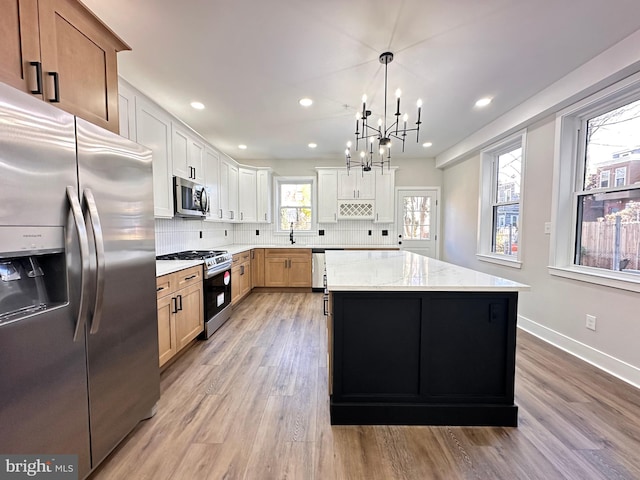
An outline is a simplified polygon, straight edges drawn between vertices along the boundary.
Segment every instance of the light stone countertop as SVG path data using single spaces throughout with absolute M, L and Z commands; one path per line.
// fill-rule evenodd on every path
M 157 277 L 175 272 L 181 270 L 189 268 L 194 266 L 203 264 L 203 260 L 156 260 L 156 275 Z
M 329 291 L 463 291 L 490 292 L 527 291 L 531 287 L 520 283 L 405 251 L 327 251 L 325 255 L 327 279 L 327 287 Z

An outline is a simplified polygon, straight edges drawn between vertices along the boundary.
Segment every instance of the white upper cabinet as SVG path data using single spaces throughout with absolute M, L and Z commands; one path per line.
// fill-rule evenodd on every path
M 238 199 L 239 221 L 244 222 L 251 222 L 255 223 L 257 220 L 257 174 L 256 170 L 252 168 L 240 167 L 238 170 L 238 193 L 239 191 Z
M 135 102 L 136 94 L 132 87 L 127 83 L 121 80 L 119 83 L 118 93 L 119 99 L 119 134 L 124 137 L 136 142 L 136 120 Z
M 172 145 L 173 175 L 191 180 L 195 183 L 204 184 L 204 171 L 203 166 L 204 144 L 194 134 L 190 132 L 184 127 L 176 122 L 172 122 Z
M 135 134 L 137 143 L 145 146 L 152 150 L 154 204 L 154 215 L 159 218 L 170 218 L 174 216 L 172 171 L 171 156 L 171 118 L 166 112 L 140 95 L 135 95 Z
M 343 169 L 338 170 L 338 199 L 361 200 L 373 200 L 375 197 L 375 176 L 374 172 L 364 172 L 355 168 L 350 171 Z
M 337 201 L 338 191 L 338 169 L 331 169 L 317 168 L 318 182 L 318 223 L 336 223 L 338 220 Z
M 220 193 L 219 158 L 218 153 L 209 146 L 204 146 L 204 153 L 203 162 L 205 182 L 204 182 L 209 198 L 209 202 L 210 208 L 206 220 L 223 220 L 223 215 L 220 206 Z
M 257 221 L 261 223 L 271 223 L 271 213 L 272 197 L 271 193 L 272 189 L 272 174 L 270 169 L 263 169 L 257 169 L 257 193 L 256 191 L 257 199 Z
M 222 208 L 223 220 L 228 221 L 238 220 L 238 167 L 236 163 L 225 155 L 220 157 L 220 196 L 220 210 Z
M 374 219 L 374 223 L 393 223 L 395 219 L 395 167 L 391 169 L 385 169 L 383 173 L 380 169 L 375 169 L 375 190 Z

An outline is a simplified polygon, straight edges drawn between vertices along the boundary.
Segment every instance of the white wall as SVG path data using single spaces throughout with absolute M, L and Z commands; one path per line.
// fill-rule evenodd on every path
M 483 262 L 476 259 L 480 157 L 479 151 L 464 161 L 444 170 L 443 185 L 443 232 L 442 259 L 446 261 L 531 285 L 531 291 L 519 294 L 519 322 L 520 326 L 640 387 L 640 298 L 637 293 L 551 276 L 547 270 L 550 246 L 550 235 L 544 234 L 544 223 L 551 220 L 551 194 L 554 155 L 555 117 L 550 117 L 528 128 L 520 239 L 523 267 L 518 269 Z M 597 331 L 588 330 L 585 326 L 585 314 L 597 315 Z

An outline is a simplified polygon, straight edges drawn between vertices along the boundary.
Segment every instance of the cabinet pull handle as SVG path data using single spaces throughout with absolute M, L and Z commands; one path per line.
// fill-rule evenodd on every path
M 165 287 L 157 287 L 157 292 L 159 292 L 163 290 L 164 290 Z
M 59 88 L 59 76 L 58 72 L 48 72 L 49 76 L 53 77 L 54 93 L 54 97 L 53 99 L 49 99 L 49 102 L 54 103 L 59 103 L 60 101 Z
M 172 313 L 174 314 L 178 312 L 177 302 L 177 298 L 176 297 L 172 297 L 171 301 L 173 306 Z
M 194 274 L 190 276 L 184 278 L 185 281 L 190 280 L 197 277 L 198 275 L 196 274 Z
M 240 212 L 240 220 L 243 220 L 243 212 Z
M 244 265 L 241 265 L 240 274 L 240 275 L 244 275 L 245 272 Z
M 354 198 L 356 198 L 356 190 L 354 190 L 353 193 Z
M 265 221 L 267 221 L 267 213 L 265 213 L 264 216 Z
M 221 209 L 219 209 L 219 218 L 222 219 L 223 217 L 223 210 Z
M 42 69 L 41 62 L 33 61 L 28 63 L 32 66 L 34 66 L 36 70 L 36 90 L 31 90 L 32 95 L 33 94 L 39 94 L 41 95 L 43 93 L 42 88 Z
M 179 300 L 179 308 L 178 306 L 179 311 L 181 311 L 183 310 L 182 299 L 182 295 L 177 295 L 177 297 Z
M 328 305 L 329 299 L 328 295 L 324 295 L 323 298 L 323 314 L 324 316 L 328 316 Z
M 193 179 L 196 179 L 197 176 L 196 169 L 195 167 L 192 167 L 193 171 Z

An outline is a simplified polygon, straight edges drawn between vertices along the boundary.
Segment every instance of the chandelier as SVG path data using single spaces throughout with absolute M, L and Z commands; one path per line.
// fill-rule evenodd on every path
M 416 141 L 419 141 L 420 120 L 422 101 L 417 99 L 417 120 L 414 128 L 407 128 L 408 115 L 400 113 L 400 99 L 401 93 L 400 89 L 396 90 L 396 105 L 395 120 L 391 125 L 387 126 L 387 86 L 388 64 L 393 61 L 393 52 L 384 52 L 379 57 L 379 62 L 385 65 L 384 95 L 384 115 L 377 120 L 377 126 L 370 126 L 369 121 L 372 112 L 366 108 L 367 95 L 362 96 L 362 111 L 356 114 L 355 151 L 359 151 L 359 143 L 363 142 L 365 147 L 360 150 L 359 159 L 353 160 L 351 156 L 351 150 L 352 144 L 349 140 L 345 151 L 347 172 L 352 166 L 361 167 L 363 171 L 369 171 L 375 166 L 380 166 L 383 172 L 385 164 L 390 169 L 391 151 L 391 138 L 402 141 L 402 151 L 404 152 L 405 139 L 408 132 L 416 131 Z M 403 124 L 400 129 L 400 119 L 401 115 Z

